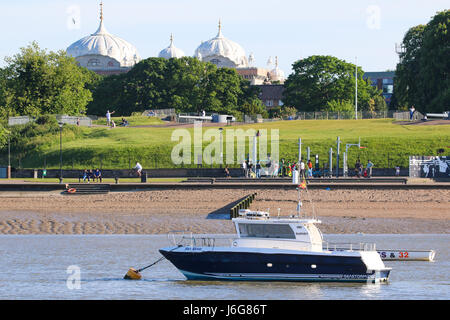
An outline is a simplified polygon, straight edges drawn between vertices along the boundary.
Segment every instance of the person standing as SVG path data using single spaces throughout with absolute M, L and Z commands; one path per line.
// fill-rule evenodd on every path
M 410 121 L 414 120 L 413 119 L 414 114 L 415 110 L 415 107 L 413 106 L 411 106 L 410 110 L 409 108 L 410 114 Z
M 370 178 L 371 178 L 372 174 L 373 163 L 372 163 L 369 159 L 366 167 L 367 173 L 367 177 Z
M 303 179 L 305 176 L 305 164 L 302 158 L 299 165 L 300 171 L 299 169 L 300 179 Z
M 108 109 L 106 113 L 107 126 L 110 126 L 111 124 L 111 115 L 115 113 L 115 111 L 110 112 Z
M 260 170 L 261 172 L 261 166 L 259 160 L 256 165 L 256 178 L 260 179 L 261 177 Z
M 312 177 L 313 176 L 312 173 L 312 164 L 311 160 L 308 160 L 307 164 L 308 170 L 308 177 Z
M 395 168 L 395 176 L 397 176 L 397 178 L 400 174 L 400 168 L 401 167 L 397 166 Z
M 242 165 L 243 173 L 244 177 L 247 177 L 248 176 L 247 171 L 247 165 L 246 160 L 243 160 Z

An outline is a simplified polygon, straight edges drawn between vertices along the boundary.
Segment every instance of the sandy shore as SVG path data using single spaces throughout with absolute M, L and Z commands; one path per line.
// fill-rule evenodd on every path
M 171 230 L 185 230 L 197 233 L 234 233 L 234 229 L 229 217 L 229 211 L 232 205 L 248 194 L 257 191 L 256 201 L 252 205 L 251 209 L 270 210 L 272 215 L 276 215 L 279 207 L 282 215 L 294 214 L 296 207 L 297 193 L 292 190 L 269 189 L 265 191 L 248 189 L 246 190 L 225 189 L 221 190 L 183 190 L 128 192 L 114 192 L 104 195 L 62 195 L 58 192 L 0 192 L 0 234 L 164 234 Z M 310 215 L 313 211 L 323 222 L 320 227 L 323 233 L 355 233 L 359 232 L 379 234 L 392 233 L 450 233 L 450 190 L 392 190 L 383 190 L 313 190 L 303 195 L 303 211 Z

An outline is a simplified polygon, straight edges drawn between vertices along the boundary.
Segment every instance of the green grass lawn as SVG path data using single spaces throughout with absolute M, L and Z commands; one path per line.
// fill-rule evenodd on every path
M 321 164 L 328 161 L 328 152 L 331 147 L 336 153 L 336 140 L 339 135 L 341 142 L 341 160 L 346 144 L 356 144 L 361 137 L 361 144 L 365 149 L 350 147 L 348 157 L 350 166 L 352 167 L 358 157 L 365 164 L 369 158 L 377 168 L 393 167 L 397 165 L 408 167 L 408 155 L 436 155 L 437 149 L 444 148 L 448 156 L 450 143 L 450 125 L 404 125 L 394 124 L 392 119 L 375 119 L 373 120 L 306 120 L 284 121 L 224 127 L 224 142 L 226 142 L 226 131 L 232 129 L 256 129 L 269 136 L 274 129 L 279 130 L 279 146 L 280 158 L 295 160 L 298 154 L 298 138 L 302 138 L 302 154 L 306 159 L 306 148 L 310 147 L 312 156 L 319 154 Z M 71 132 L 63 133 L 63 168 L 68 169 L 79 169 L 101 167 L 105 169 L 129 169 L 138 160 L 145 168 L 180 167 L 173 164 L 171 160 L 171 150 L 178 143 L 170 140 L 175 127 L 129 127 L 117 127 L 113 129 L 104 127 L 82 127 L 76 135 Z M 20 160 L 23 168 L 42 168 L 45 162 L 47 168 L 59 168 L 59 134 L 52 137 L 36 139 L 37 152 L 27 154 Z M 12 154 L 12 165 L 18 167 L 17 156 Z M 193 139 L 193 128 L 183 129 L 189 132 Z M 204 141 L 203 145 L 204 149 L 209 143 Z M 203 127 L 204 132 L 212 127 Z M 226 149 L 224 144 L 224 159 L 226 156 Z M 197 167 L 192 164 L 183 167 Z M 268 153 L 271 148 L 269 138 Z M 3 151 L 3 163 L 6 156 Z M 218 126 L 211 129 L 218 130 Z M 139 119 L 135 123 L 141 123 Z M 245 152 L 248 153 L 248 145 Z

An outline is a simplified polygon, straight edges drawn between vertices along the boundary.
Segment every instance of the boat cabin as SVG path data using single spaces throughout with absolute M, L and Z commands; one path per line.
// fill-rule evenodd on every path
M 271 218 L 268 212 L 256 211 L 251 211 L 247 209 L 239 211 L 240 217 L 232 219 L 236 227 L 237 238 L 233 242 L 233 246 L 238 247 L 258 247 L 265 248 L 288 249 L 311 251 L 322 251 L 322 234 L 315 224 L 320 223 L 320 221 L 315 219 L 306 219 L 281 217 Z

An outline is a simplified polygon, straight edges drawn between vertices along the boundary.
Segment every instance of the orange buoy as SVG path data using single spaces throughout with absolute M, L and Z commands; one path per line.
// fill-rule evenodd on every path
M 76 191 L 76 189 L 75 188 L 71 188 L 66 191 L 69 193 L 75 193 Z
M 133 268 L 130 268 L 124 277 L 124 279 L 131 280 L 139 280 L 143 277 L 142 276 L 139 272 L 139 271 Z

